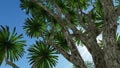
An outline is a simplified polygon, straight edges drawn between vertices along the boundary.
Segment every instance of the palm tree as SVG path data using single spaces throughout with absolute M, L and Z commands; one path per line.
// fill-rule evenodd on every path
M 36 41 L 36 44 L 34 44 L 28 49 L 29 53 L 29 55 L 28 59 L 30 60 L 30 64 L 32 65 L 32 68 L 51 68 L 55 67 L 57 62 L 58 56 L 55 54 L 60 54 L 60 53 L 55 47 L 50 44 L 48 44 L 44 41 L 47 41 L 48 42 L 50 38 L 50 34 L 51 35 L 53 34 L 49 31 L 55 31 L 52 33 L 56 34 L 54 36 L 54 41 L 56 45 L 63 48 L 63 50 L 67 50 L 65 51 L 69 52 L 69 48 L 68 48 L 66 39 L 64 37 L 63 33 L 61 31 L 61 27 L 60 29 L 59 25 L 55 24 L 57 25 L 54 25 L 55 29 L 51 29 L 53 28 L 53 25 L 51 25 L 51 21 L 55 21 L 54 22 L 56 21 L 52 19 L 51 18 L 53 18 L 46 13 L 48 12 L 43 11 L 41 12 L 42 9 L 40 9 L 40 12 L 35 10 L 35 8 L 41 8 L 36 6 L 38 5 L 34 4 L 36 3 L 30 2 L 28 3 L 27 1 L 23 0 L 20 1 L 24 3 L 21 4 L 21 8 L 27 8 L 27 13 L 30 12 L 36 12 L 32 14 L 32 17 L 26 19 L 26 22 L 25 22 L 23 27 L 26 32 L 26 33 L 30 38 L 34 37 L 32 38 L 37 38 L 39 39 L 40 37 L 44 40 L 40 41 Z M 43 20 L 43 17 L 40 16 L 43 15 L 41 16 L 45 15 Z M 50 19 L 45 18 L 48 17 L 50 18 Z M 33 10 L 30 10 L 31 9 Z
M 32 68 L 54 68 L 52 67 L 56 66 L 57 60 L 58 60 L 58 56 L 56 54 L 56 50 L 52 47 L 50 45 L 46 45 L 43 41 L 36 41 L 36 44 L 34 44 L 28 49 L 29 53 L 29 57 L 27 58 L 29 58 L 31 63 L 29 64 L 32 64 Z
M 38 38 L 39 40 L 40 36 L 42 38 L 42 42 L 40 41 L 36 41 L 36 44 L 35 44 L 28 49 L 29 53 L 29 57 L 27 58 L 29 58 L 31 63 L 29 64 L 32 64 L 32 68 L 52 68 L 56 65 L 57 61 L 57 56 L 54 54 L 60 54 L 60 51 L 65 51 L 70 54 L 71 53 L 69 48 L 68 45 L 69 44 L 66 39 L 63 32 L 62 31 L 61 27 L 57 24 L 55 19 L 52 19 L 52 15 L 51 17 L 46 11 L 43 11 L 43 9 L 36 10 L 37 8 L 41 8 L 34 3 L 35 2 L 25 0 L 21 0 L 22 4 L 21 2 L 21 8 L 23 9 L 27 8 L 26 13 L 31 13 L 32 11 L 31 17 L 26 19 L 26 20 L 23 27 L 26 32 L 27 35 L 32 38 Z M 55 23 L 53 26 L 52 23 Z M 47 42 L 49 43 L 46 43 Z M 53 50 L 54 49 L 56 50 Z
M 33 18 L 27 18 L 23 28 L 24 28 L 24 31 L 25 29 L 27 35 L 32 38 L 32 37 L 40 39 L 38 38 L 41 37 L 42 39 L 42 41 L 36 41 L 36 44 L 34 44 L 28 49 L 29 53 L 29 55 L 28 59 L 30 60 L 30 64 L 32 65 L 32 68 L 52 68 L 56 66 L 58 56 L 56 56 L 56 54 L 60 54 L 61 53 L 57 50 L 56 50 L 54 46 L 51 45 L 53 44 L 47 44 L 50 38 L 51 33 L 49 32 L 53 29 L 50 28 L 53 26 L 48 25 L 47 27 L 46 23 L 42 23 L 42 21 L 37 20 L 39 19 Z M 63 34 L 62 33 L 60 29 L 57 31 L 55 31 L 54 36 L 54 41 L 57 46 L 62 47 L 65 51 L 69 52 L 69 48 L 68 48 L 66 39 L 65 39 Z M 46 28 L 49 26 L 49 29 Z M 57 26 L 56 28 L 58 28 Z
M 24 48 L 23 48 L 25 45 L 25 40 L 22 40 L 22 36 L 23 38 L 22 34 L 18 34 L 16 33 L 16 29 L 15 27 L 12 33 L 11 34 L 8 26 L 3 27 L 5 26 L 0 26 L 0 66 L 5 58 L 6 64 L 7 64 L 13 67 L 14 68 L 20 68 L 12 62 L 16 61 L 23 56 L 24 52 Z

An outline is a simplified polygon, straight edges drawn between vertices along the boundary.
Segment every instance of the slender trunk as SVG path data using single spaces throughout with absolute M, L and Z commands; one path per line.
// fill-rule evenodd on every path
M 6 52 L 6 47 L 4 51 L 5 53 L 5 58 L 6 64 L 7 64 L 13 67 L 14 68 L 19 68 L 17 65 L 8 60 Z
M 17 65 L 8 60 L 6 56 L 5 57 L 6 64 L 7 64 L 13 67 L 14 68 L 19 68 Z
M 73 58 L 72 62 L 75 66 L 77 68 L 87 68 L 87 67 L 84 62 L 81 58 L 82 57 L 77 56 L 73 56 Z
M 84 62 L 75 44 L 75 43 L 71 37 L 69 33 L 63 30 L 65 37 L 68 43 L 68 47 L 69 47 L 71 51 L 71 55 L 73 59 L 74 60 L 72 60 L 76 67 L 81 68 L 87 68 L 87 67 Z

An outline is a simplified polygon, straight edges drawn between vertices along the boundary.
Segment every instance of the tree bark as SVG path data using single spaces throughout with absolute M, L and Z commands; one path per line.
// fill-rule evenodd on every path
M 7 64 L 13 67 L 14 68 L 19 68 L 17 65 L 8 60 L 6 56 L 5 57 L 6 64 Z
M 111 26 L 114 26 L 115 23 L 111 23 L 110 27 L 109 24 L 105 29 L 103 33 L 103 39 L 104 51 L 105 55 L 104 58 L 107 64 L 107 67 L 110 68 L 116 68 L 120 67 L 120 62 L 119 64 L 120 60 L 118 60 L 120 57 L 118 57 L 117 52 L 117 48 L 116 35 L 116 28 L 117 30 L 116 26 L 115 28 Z M 111 22 L 110 20 L 109 22 Z M 111 27 L 113 28 L 110 28 Z
M 91 38 L 88 42 L 87 45 L 87 47 L 89 51 L 92 55 L 94 63 L 95 68 L 107 68 L 106 63 L 104 59 L 104 53 L 102 49 L 101 49 L 97 43 L 96 39 Z M 90 47 L 89 48 L 89 46 L 90 46 Z M 93 49 L 93 47 L 94 47 L 94 48 Z
M 118 16 L 116 12 L 113 4 L 113 0 L 100 0 L 101 3 L 103 7 L 104 17 L 104 25 L 103 30 L 104 28 L 103 33 L 103 39 L 104 51 L 105 55 L 104 53 L 104 58 L 106 62 L 107 66 L 107 68 L 119 68 L 120 66 L 120 62 L 119 64 L 120 60 L 118 60 L 119 58 L 117 55 L 117 44 L 116 39 L 117 25 L 117 20 Z
M 96 37 L 93 36 L 96 36 L 92 34 L 86 39 L 85 40 L 87 41 L 82 41 L 84 45 L 85 45 L 92 56 L 94 63 L 95 68 L 107 68 L 106 63 L 104 59 L 104 53 L 102 49 L 101 49 L 97 43 Z M 77 39 L 81 40 L 80 37 L 80 35 L 74 35 Z
M 79 63 L 75 64 L 77 63 L 72 63 L 74 64 L 76 68 L 86 68 L 88 67 L 84 64 L 86 63 L 81 63 L 81 61 L 76 61 Z
M 87 67 L 82 59 L 82 57 L 77 54 L 72 54 L 74 55 L 69 54 L 63 49 L 60 47 L 58 47 L 60 46 L 55 44 L 55 43 L 52 43 L 52 46 L 58 50 L 69 62 L 73 63 L 76 67 L 81 68 L 87 68 Z

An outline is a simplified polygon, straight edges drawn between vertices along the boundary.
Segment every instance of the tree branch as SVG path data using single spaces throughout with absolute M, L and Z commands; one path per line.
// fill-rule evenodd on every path
M 61 46 L 56 44 L 54 41 L 54 32 L 55 28 L 54 23 L 51 27 L 51 33 L 48 40 L 44 42 L 47 44 L 45 45 L 51 45 L 52 46 L 57 50 L 67 59 L 71 62 L 72 62 L 71 56 L 72 55 L 68 54 L 69 53 L 65 51 Z M 44 37 L 42 38 L 45 40 L 46 40 Z
M 8 60 L 6 56 L 5 57 L 6 64 L 7 64 L 13 67 L 14 68 L 19 68 L 17 65 Z
M 71 57 L 72 59 L 71 55 L 66 52 L 60 45 L 56 45 L 55 42 L 51 41 L 50 41 L 49 45 L 50 43 L 51 45 L 52 46 L 56 49 L 67 59 L 71 62 L 72 62 L 72 61 Z

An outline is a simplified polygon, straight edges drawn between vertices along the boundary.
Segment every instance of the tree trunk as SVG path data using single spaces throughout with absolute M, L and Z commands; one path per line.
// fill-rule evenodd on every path
M 120 62 L 119 58 L 120 58 L 117 54 L 117 48 L 116 35 L 116 31 L 117 29 L 115 21 L 113 24 L 112 21 L 108 21 L 111 22 L 110 25 L 107 25 L 103 33 L 103 43 L 105 47 L 104 46 L 104 51 L 105 55 L 104 58 L 107 64 L 107 68 L 119 68 L 120 66 Z M 107 23 L 108 23 L 108 22 L 107 21 Z M 114 27 L 113 28 L 113 26 L 114 26 Z
M 92 54 L 94 63 L 94 67 L 97 68 L 107 68 L 106 62 L 105 62 L 103 53 L 99 52 L 94 53 L 96 54 Z
M 96 38 L 97 37 L 91 37 L 94 35 L 90 35 L 90 36 L 85 42 L 83 41 L 84 46 L 85 45 L 92 56 L 94 63 L 95 68 L 107 68 L 106 63 L 104 59 L 104 53 L 102 49 L 101 49 L 97 43 Z M 78 36 L 76 36 L 77 39 L 82 40 L 78 38 L 80 37 Z
M 113 4 L 113 0 L 100 0 L 101 3 L 103 8 L 104 16 L 103 33 L 102 31 L 103 39 L 104 51 L 105 55 L 104 53 L 104 58 L 106 62 L 107 66 L 107 68 L 119 68 L 120 66 L 120 62 L 119 64 L 120 60 L 118 60 L 119 58 L 117 54 L 117 44 L 116 39 L 117 25 L 117 20 L 118 16 L 115 10 L 115 8 Z
M 8 60 L 6 56 L 5 57 L 6 64 L 7 64 L 13 67 L 14 68 L 19 68 L 17 65 Z
M 88 44 L 87 47 L 93 58 L 95 68 L 107 68 L 106 63 L 104 59 L 104 53 L 102 49 L 101 49 L 97 43 L 96 39 L 91 38 L 89 42 L 86 44 Z M 90 46 L 90 47 L 89 48 L 89 46 Z M 94 48 L 93 49 L 93 47 L 94 47 Z
M 79 66 L 75 66 L 75 68 L 85 68 L 85 67 L 81 67 L 79 63 Z M 88 67 L 86 67 L 86 68 L 87 68 Z

